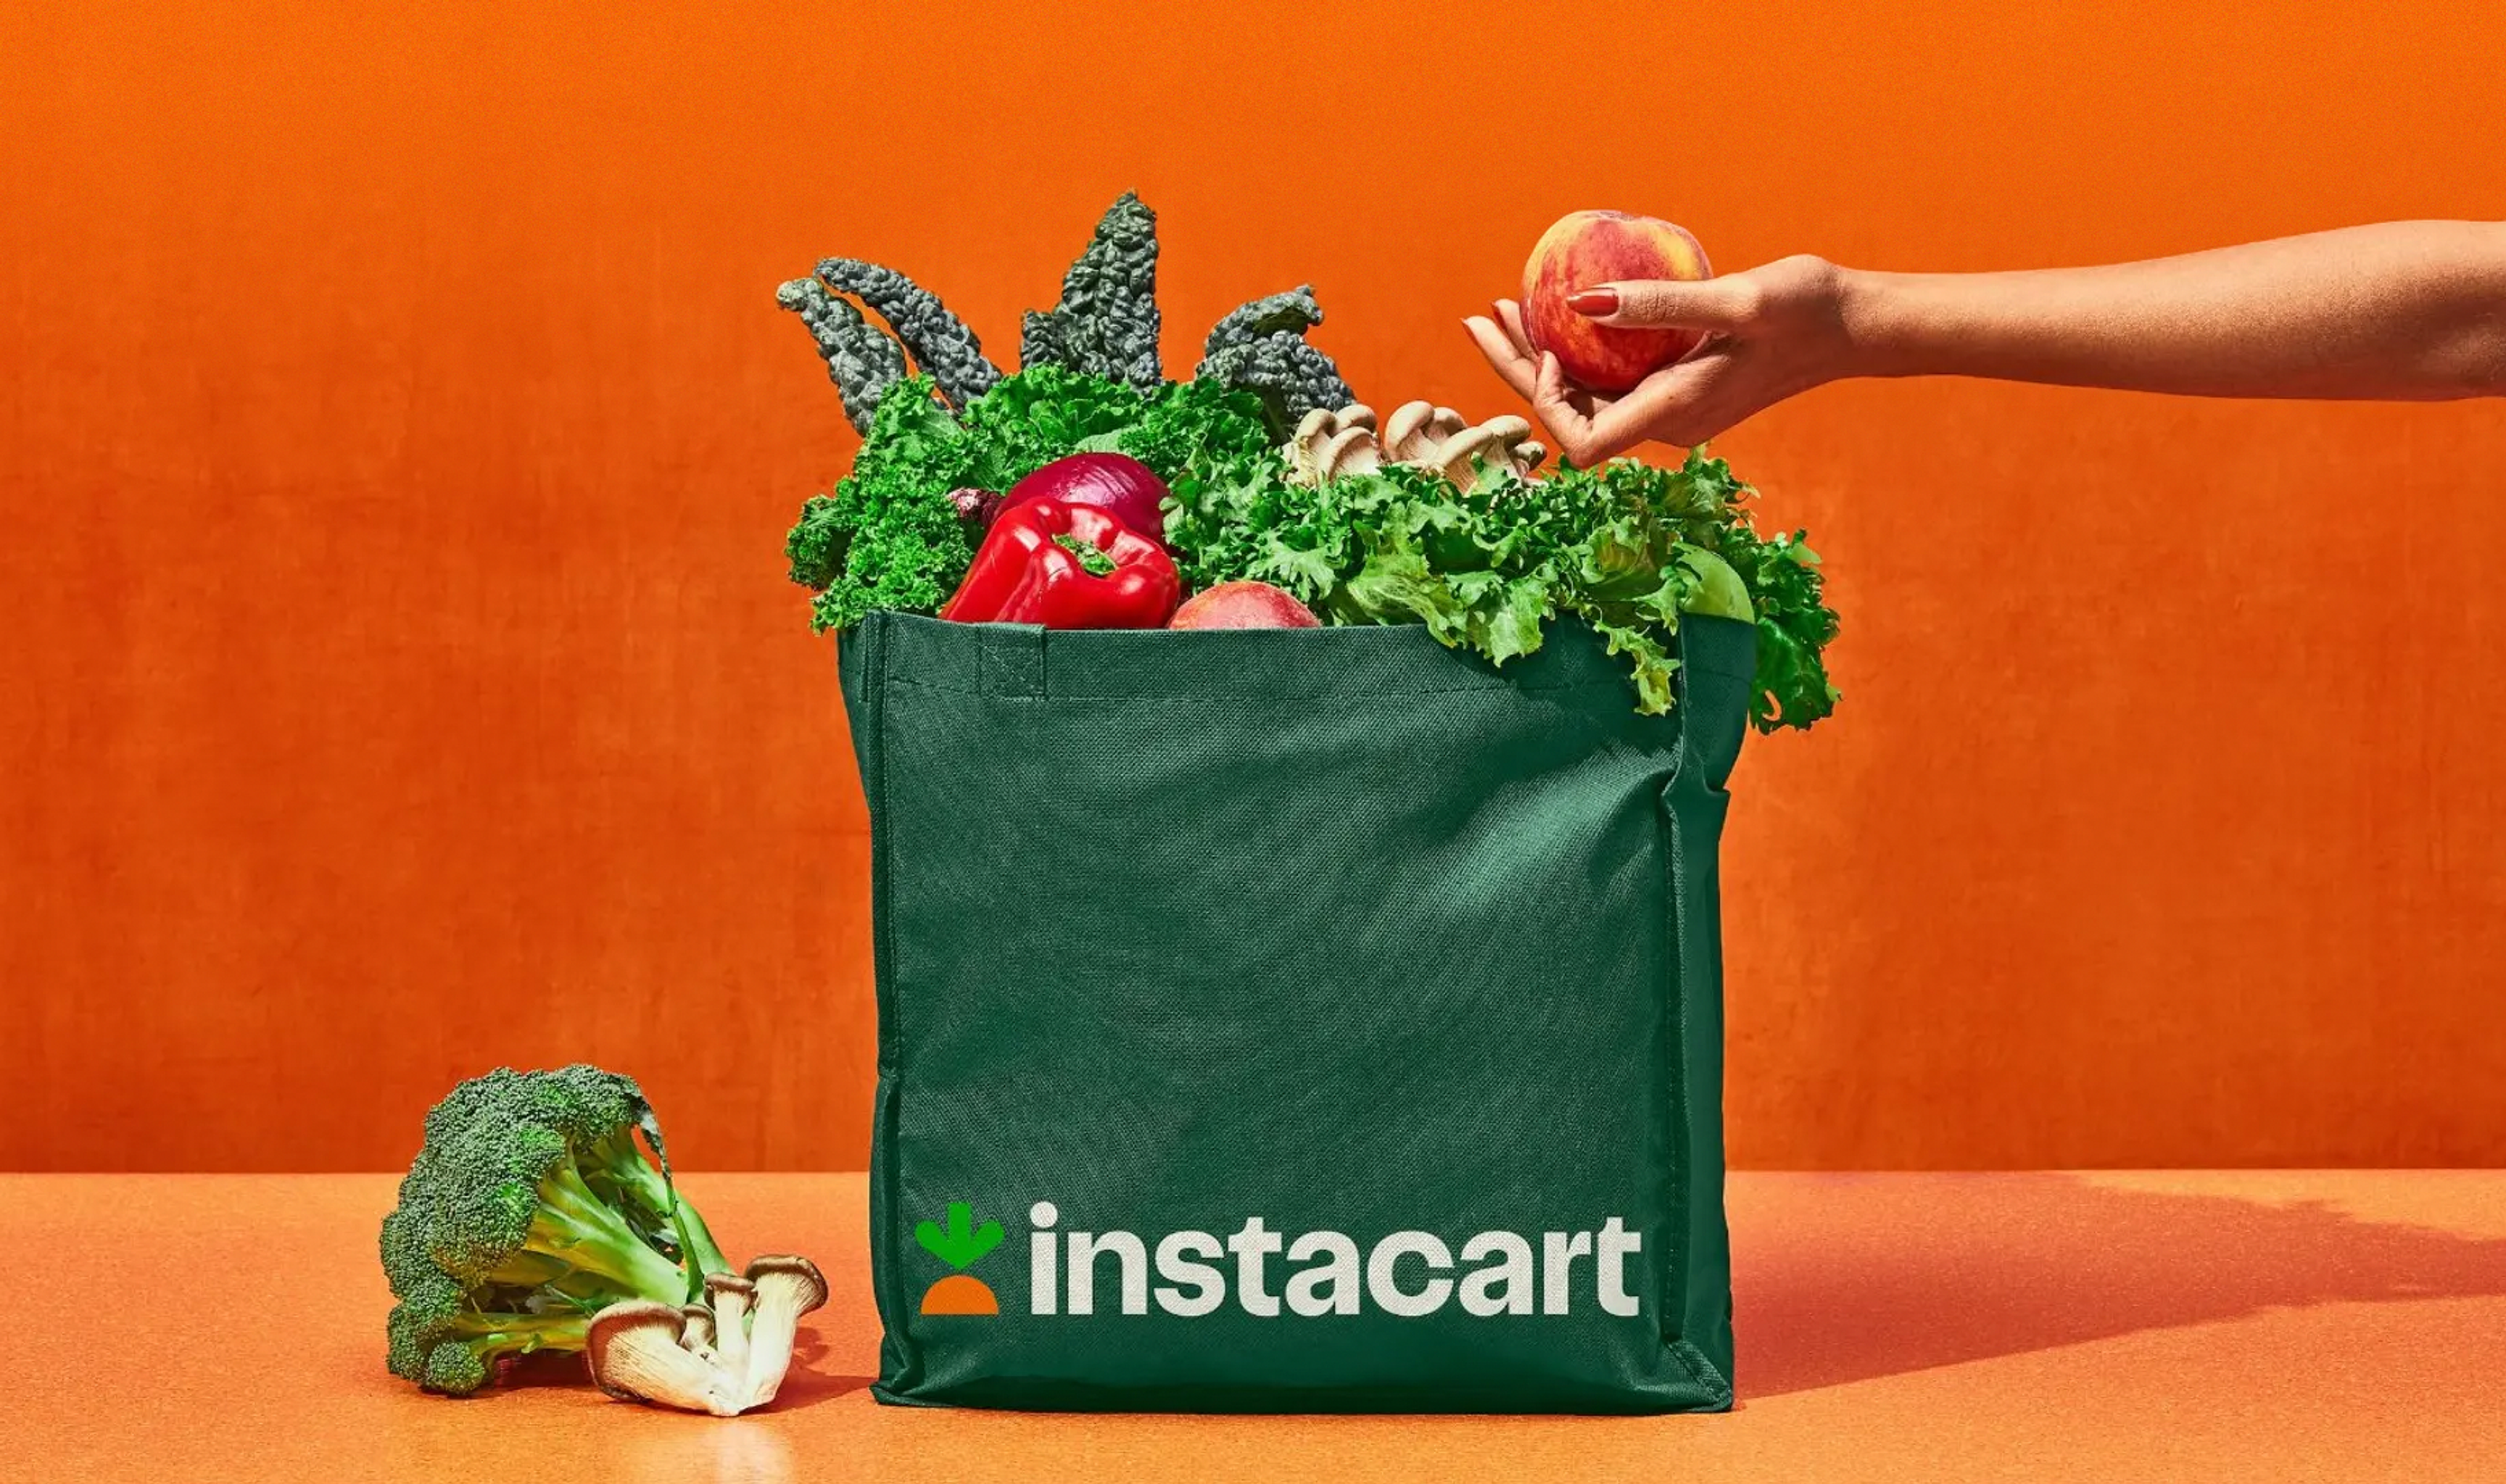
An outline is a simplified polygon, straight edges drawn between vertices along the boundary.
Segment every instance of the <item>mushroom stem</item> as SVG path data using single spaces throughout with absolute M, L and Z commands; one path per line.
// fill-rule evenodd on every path
M 754 1290 L 749 1281 L 735 1274 L 709 1275 L 705 1285 L 714 1315 L 713 1347 L 719 1365 L 731 1377 L 743 1377 L 746 1372 L 750 1344 L 748 1314 Z
M 591 1378 L 602 1391 L 615 1397 L 645 1400 L 724 1417 L 734 1416 L 744 1409 L 739 1382 L 731 1374 L 684 1348 L 678 1340 L 686 1320 L 677 1307 L 639 1299 L 609 1305 L 594 1317 L 588 1327 L 586 1352 Z
M 808 1259 L 790 1255 L 771 1255 L 755 1258 L 746 1270 L 757 1299 L 742 1403 L 749 1408 L 773 1400 L 789 1368 L 799 1318 L 824 1304 L 829 1293 L 822 1274 Z
M 715 1332 L 713 1311 L 702 1304 L 692 1303 L 681 1306 L 683 1324 L 680 1338 L 682 1346 L 710 1363 L 719 1360 L 712 1346 Z

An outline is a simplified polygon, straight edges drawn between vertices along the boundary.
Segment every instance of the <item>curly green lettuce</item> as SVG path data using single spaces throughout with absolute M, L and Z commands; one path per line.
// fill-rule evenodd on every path
M 1436 640 L 1500 664 L 1537 650 L 1560 618 L 1585 622 L 1629 665 L 1639 711 L 1662 714 L 1674 704 L 1678 624 L 1688 612 L 1753 618 L 1759 633 L 1752 721 L 1762 730 L 1808 726 L 1831 713 L 1838 698 L 1823 662 L 1838 618 L 1825 602 L 1817 557 L 1799 533 L 1760 536 L 1746 511 L 1750 492 L 1724 461 L 1694 453 L 1676 470 L 1624 460 L 1535 479 L 1501 472 L 1463 491 L 1433 470 L 1399 465 L 1312 484 L 1291 478 L 1262 401 L 1252 390 L 1206 377 L 1144 390 L 1127 382 L 1046 365 L 1006 376 L 953 416 L 920 374 L 887 386 L 853 470 L 830 494 L 810 498 L 786 541 L 792 580 L 812 589 L 815 627 L 845 628 L 875 610 L 935 614 L 964 576 L 973 548 L 952 490 L 1004 491 L 1030 472 L 1071 453 L 1116 451 L 1141 460 L 1173 489 L 1164 532 L 1192 589 L 1249 578 L 1292 592 L 1330 623 L 1421 623 Z
M 972 541 L 950 492 L 961 488 L 1003 492 L 1030 472 L 1074 452 L 1116 451 L 1138 459 L 1169 483 L 1270 450 L 1260 407 L 1250 395 L 1219 384 L 1163 383 L 1153 392 L 1053 366 L 1006 375 L 956 417 L 934 399 L 931 378 L 915 375 L 886 386 L 852 471 L 829 493 L 808 498 L 786 541 L 791 581 L 813 590 L 812 624 L 818 630 L 849 627 L 872 611 L 937 613 L 972 562 Z
M 1815 557 L 1798 536 L 1762 540 L 1741 509 L 1747 490 L 1722 461 L 1695 454 L 1677 471 L 1623 461 L 1534 481 L 1507 474 L 1462 491 L 1433 471 L 1400 466 L 1312 484 L 1290 480 L 1276 456 L 1241 458 L 1177 483 L 1166 535 L 1193 588 L 1244 578 L 1278 584 L 1334 623 L 1418 622 L 1438 641 L 1501 663 L 1539 649 L 1549 624 L 1562 616 L 1583 620 L 1629 666 L 1640 712 L 1659 715 L 1673 705 L 1677 625 L 1684 611 L 1728 607 L 1720 562 L 1745 588 L 1761 635 L 1753 722 L 1762 730 L 1807 725 L 1830 713 L 1837 697 L 1821 660 L 1837 618 L 1824 604 Z
M 949 491 L 981 484 L 987 468 L 984 449 L 934 399 L 930 378 L 918 375 L 894 383 L 883 395 L 852 470 L 829 494 L 809 497 L 786 541 L 791 580 L 814 590 L 812 628 L 847 628 L 873 611 L 934 613 L 948 598 L 971 562 L 972 549 Z

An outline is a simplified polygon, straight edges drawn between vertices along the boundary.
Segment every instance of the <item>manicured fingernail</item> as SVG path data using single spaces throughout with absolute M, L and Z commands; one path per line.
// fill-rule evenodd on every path
M 1568 306 L 1576 312 L 1593 317 L 1606 316 L 1616 313 L 1620 306 L 1620 295 L 1614 288 L 1600 287 L 1581 291 L 1568 299 Z

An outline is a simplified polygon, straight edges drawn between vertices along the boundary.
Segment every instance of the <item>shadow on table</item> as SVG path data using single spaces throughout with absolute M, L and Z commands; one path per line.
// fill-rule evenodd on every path
M 797 1411 L 862 1391 L 871 1386 L 872 1377 L 834 1374 L 823 1368 L 830 1349 L 822 1335 L 805 1326 L 796 1340 L 793 1363 L 770 1410 L 777 1412 Z
M 2506 1295 L 2506 1242 L 2357 1219 L 2318 1202 L 2277 1204 L 2219 1195 L 2152 1192 L 2105 1184 L 2077 1175 L 1994 1175 L 1892 1183 L 1838 1175 L 1779 1197 L 1780 1216 L 1752 1202 L 1745 1215 L 1782 1225 L 1782 1244 L 1749 1241 L 1743 1221 L 1736 1283 L 1739 1391 L 1745 1400 L 2163 1328 L 2235 1320 L 2266 1310 L 2338 1302 Z

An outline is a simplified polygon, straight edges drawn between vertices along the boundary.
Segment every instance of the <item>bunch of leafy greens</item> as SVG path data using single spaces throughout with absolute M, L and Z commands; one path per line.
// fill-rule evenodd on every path
M 1562 615 L 1581 619 L 1631 664 L 1640 711 L 1661 714 L 1672 705 L 1678 621 L 1690 610 L 1744 617 L 1728 587 L 1736 573 L 1760 634 L 1753 720 L 1762 730 L 1808 725 L 1831 712 L 1837 697 L 1820 658 L 1838 621 L 1823 602 L 1816 556 L 1799 536 L 1759 537 L 1742 507 L 1748 492 L 1723 461 L 1693 453 L 1681 468 L 1667 471 L 1626 460 L 1535 480 L 1501 472 L 1463 491 L 1432 470 L 1399 466 L 1307 485 L 1281 477 L 1277 458 L 1236 460 L 1206 477 L 1189 474 L 1178 485 L 1166 531 L 1193 587 L 1247 578 L 1280 585 L 1334 623 L 1419 622 L 1441 643 L 1473 651 L 1499 664 L 1539 648 L 1548 625 Z
M 792 580 L 814 590 L 813 627 L 846 628 L 874 610 L 936 613 L 964 576 L 974 548 L 950 493 L 961 488 L 1000 492 L 1045 464 L 1077 452 L 1116 451 L 1138 459 L 1171 485 L 1199 472 L 1269 457 L 1269 438 L 1255 394 L 1213 382 L 1167 383 L 1146 392 L 1120 381 L 1045 367 L 1007 375 L 956 416 L 935 399 L 928 379 L 911 376 L 886 388 L 851 472 L 828 494 L 807 499 L 785 546 Z
M 1295 479 L 1252 392 L 1203 379 L 1141 389 L 1122 381 L 1045 366 L 1007 376 L 953 416 L 918 376 L 887 389 L 852 472 L 830 494 L 809 499 L 786 545 L 793 580 L 816 590 L 814 626 L 841 629 L 880 609 L 935 613 L 964 575 L 973 550 L 951 491 L 1000 491 L 1035 469 L 1073 452 L 1118 451 L 1141 460 L 1172 488 L 1165 534 L 1190 590 L 1235 579 L 1270 582 L 1302 599 L 1329 623 L 1422 623 L 1436 640 L 1501 663 L 1535 650 L 1557 618 L 1581 619 L 1631 664 L 1639 710 L 1659 714 L 1672 705 L 1677 625 L 1687 611 L 1753 618 L 1759 635 L 1753 721 L 1761 730 L 1807 726 L 1831 713 L 1837 697 L 1821 659 L 1838 618 L 1824 603 L 1817 558 L 1799 534 L 1760 537 L 1745 510 L 1748 493 L 1724 461 L 1694 453 L 1675 471 L 1626 460 L 1533 479 L 1494 471 L 1465 491 L 1431 470 L 1399 465 L 1312 484 Z

